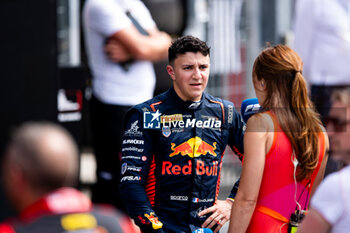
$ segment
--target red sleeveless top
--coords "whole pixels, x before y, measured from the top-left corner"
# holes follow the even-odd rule
[[[325,139],[323,133],[319,133],[319,160],[318,165],[312,174],[310,179],[306,179],[301,182],[297,182],[297,191],[296,189],[294,177],[294,166],[292,160],[292,155],[293,151],[292,146],[286,134],[282,131],[275,115],[271,112],[267,112],[271,117],[274,123],[274,136],[271,148],[266,156],[264,171],[256,208],[255,210],[270,216],[276,219],[287,223],[291,215],[296,210],[297,206],[295,199],[295,189],[296,191],[296,199],[301,206],[302,209],[306,209],[309,201],[309,194],[312,188],[315,179],[321,165],[325,150]]]

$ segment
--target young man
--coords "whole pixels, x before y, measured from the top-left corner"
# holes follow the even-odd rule
[[[120,187],[120,191],[130,215],[143,232],[192,232],[202,226],[219,230],[229,217],[232,200],[217,201],[219,189],[221,164],[226,145],[230,146],[241,157],[243,146],[244,123],[231,102],[219,99],[204,93],[209,78],[210,62],[210,50],[205,42],[191,36],[184,36],[174,41],[168,50],[169,64],[166,69],[173,81],[173,87],[166,92],[150,100],[135,106],[128,112],[122,148],[122,161]],[[198,214],[208,208],[208,212],[215,212],[209,217],[209,221],[205,222],[209,215]],[[231,196],[235,195],[234,191]]]
[[[72,138],[66,130],[52,123],[38,122],[21,125],[13,134],[4,156],[2,175],[4,187],[9,200],[14,208],[18,213],[18,217],[9,220],[0,224],[0,232],[11,233],[21,232],[52,233],[61,232],[130,233],[135,231],[129,218],[109,208],[93,208],[90,199],[79,191],[69,186],[74,185],[78,175],[78,149]]]

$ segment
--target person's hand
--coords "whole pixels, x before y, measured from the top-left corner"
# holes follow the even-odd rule
[[[134,233],[142,233],[140,229],[136,224],[132,218],[131,220]]]
[[[221,200],[217,200],[215,204],[213,206],[206,209],[200,212],[199,211],[199,216],[202,216],[209,213],[213,213],[206,220],[202,225],[203,228],[211,228],[216,225],[218,226],[214,229],[214,233],[217,233],[222,227],[225,223],[229,221],[233,202],[232,200],[227,199],[223,201]]]
[[[115,62],[120,63],[125,62],[131,59],[131,55],[130,54],[124,46],[116,40],[114,39],[109,39],[106,43],[104,47],[104,51],[109,59]]]

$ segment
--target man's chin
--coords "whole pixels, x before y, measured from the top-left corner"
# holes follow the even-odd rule
[[[198,93],[193,93],[192,97],[191,95],[191,100],[194,101],[200,101],[202,96],[202,92]]]

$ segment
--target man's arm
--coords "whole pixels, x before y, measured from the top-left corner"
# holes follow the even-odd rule
[[[215,204],[211,207],[204,210],[199,213],[200,216],[210,213],[213,213],[206,220],[201,227],[207,228],[211,228],[216,225],[215,233],[219,231],[225,223],[229,221],[231,212],[232,205],[238,189],[239,179],[234,185],[232,189],[230,194],[226,200],[217,200]],[[227,123],[229,126],[229,141],[228,143],[231,148],[240,159],[241,161],[243,158],[243,149],[244,151],[243,142],[244,132],[245,128],[245,124],[240,114],[237,112],[232,103],[229,103],[227,109],[225,119],[227,119]]]
[[[151,138],[147,131],[143,129],[143,118],[142,113],[134,109],[133,109],[126,115],[126,124],[122,147],[122,152],[120,190],[121,195],[127,208],[129,214],[134,220],[137,225],[141,228],[142,232],[162,232],[162,225],[152,207],[152,197],[147,195],[146,190],[152,191],[152,185],[149,184],[148,179],[152,177],[153,157]]]
[[[167,57],[168,49],[171,43],[171,37],[164,32],[160,31],[156,28],[151,29],[147,30],[149,35],[144,35],[140,33],[134,25],[130,25],[130,27],[125,28],[117,32],[111,36],[108,40],[107,46],[104,48],[107,50],[107,54],[109,53],[113,56],[113,51],[109,50],[108,44],[117,44],[122,45],[129,54],[131,58],[138,60],[143,60],[158,61]],[[113,61],[120,62],[119,58],[114,58]]]
[[[235,108],[233,108],[233,121],[230,128],[229,134],[229,143],[228,143],[232,150],[238,157],[241,161],[243,160],[244,148],[244,136],[246,125],[244,121],[242,116],[237,112]],[[238,179],[235,183],[228,197],[229,198],[233,200],[234,200],[235,197],[238,190],[240,179]]]
[[[125,10],[118,2],[112,1],[97,1],[92,4],[88,5],[84,9],[84,22],[86,29],[84,30],[92,30],[97,32],[105,37],[105,41],[107,45],[111,43],[111,49],[107,46],[105,47],[106,53],[110,59],[116,62],[122,62],[129,58],[156,61],[167,57],[167,50],[171,43],[171,39],[169,35],[158,30],[148,10],[141,1],[133,1],[132,15],[139,23],[149,35],[143,35],[135,26],[127,15]],[[113,44],[117,44],[118,45],[113,47]],[[122,54],[120,59],[118,55]],[[122,47],[123,49],[117,49]]]

